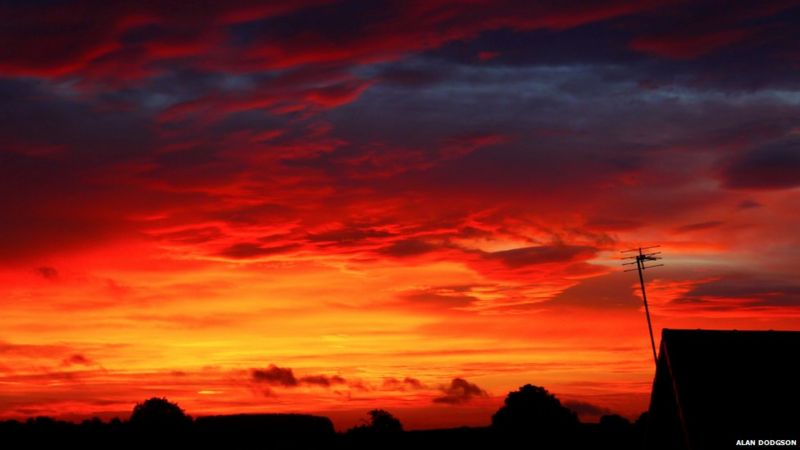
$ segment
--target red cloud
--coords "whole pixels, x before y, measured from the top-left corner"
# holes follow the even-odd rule
[[[295,113],[301,111],[316,111],[335,108],[354,101],[371,85],[371,81],[331,73],[331,79],[326,80],[306,79],[302,77],[293,77],[291,75],[267,81],[251,89],[233,92],[213,92],[197,98],[172,105],[159,112],[157,120],[163,125],[175,122],[193,121],[200,127],[207,127],[231,114],[259,110],[268,111],[278,115]],[[281,133],[269,135],[270,139],[279,137]]]
[[[182,59],[187,67],[246,71],[287,68],[305,65],[360,64],[394,59],[404,54],[436,48],[447,42],[473,37],[483,31],[506,27],[523,30],[541,28],[563,29],[651,8],[655,2],[616,1],[577,7],[557,4],[546,6],[513,2],[460,2],[442,1],[410,2],[402,5],[382,4],[372,7],[386,10],[375,15],[354,16],[352,25],[332,37],[301,23],[298,29],[284,35],[258,37],[245,44],[237,43],[230,27],[244,23],[252,24],[268,18],[280,17],[291,20],[297,10],[316,17],[311,23],[319,25],[346,6],[339,4],[325,6],[330,1],[279,1],[266,4],[244,0],[198,5],[154,2],[130,3],[84,0],[47,6],[27,5],[1,8],[0,17],[10,26],[0,37],[0,71],[7,74],[52,77],[72,75],[115,82],[158,74],[158,62],[167,59]]]
[[[0,71],[8,74],[52,77],[75,73],[87,76],[98,76],[112,73],[117,77],[126,75],[118,67],[136,68],[136,64],[147,66],[160,59],[204,55],[222,43],[212,36],[220,37],[225,25],[283,14],[323,2],[311,0],[299,5],[295,2],[278,0],[266,5],[247,0],[202,5],[167,2],[105,2],[94,0],[79,0],[55,5],[21,5],[0,7],[0,17],[8,26],[0,36]],[[151,70],[141,69],[140,75],[151,74]]]
[[[309,89],[301,94],[305,100],[315,105],[327,108],[334,108],[351,102],[358,98],[370,85],[370,82],[359,80],[351,80],[345,82],[318,88]]]

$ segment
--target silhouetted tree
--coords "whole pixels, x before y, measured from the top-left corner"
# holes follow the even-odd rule
[[[516,391],[510,392],[505,400],[505,405],[498,410],[492,417],[492,427],[498,431],[531,434],[543,439],[560,436],[567,436],[574,433],[579,423],[578,419],[574,412],[561,405],[560,401],[544,388],[528,384]]]
[[[401,422],[390,413],[381,409],[376,409],[369,412],[371,419],[371,428],[377,432],[401,432],[403,429]]]
[[[350,433],[393,433],[402,432],[403,428],[401,422],[389,412],[381,409],[375,409],[368,412],[369,416],[370,414],[369,424],[357,426],[347,431]]]
[[[165,398],[158,398],[154,397],[136,405],[130,418],[130,425],[137,429],[151,431],[179,431],[186,430],[191,425],[192,421],[177,404],[169,401]]]

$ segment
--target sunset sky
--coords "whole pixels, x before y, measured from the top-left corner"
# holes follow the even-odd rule
[[[0,384],[0,419],[47,415],[70,419],[127,416],[137,401],[164,395],[194,416],[246,412],[307,412],[329,415],[340,430],[358,423],[370,408],[388,409],[408,428],[487,424],[507,393],[527,383],[546,387],[589,422],[610,411],[635,419],[648,405],[654,368],[636,273],[622,273],[619,250],[660,243],[666,266],[646,272],[655,332],[662,328],[799,329],[800,314],[800,2],[436,0],[382,1],[25,1],[0,1]]]

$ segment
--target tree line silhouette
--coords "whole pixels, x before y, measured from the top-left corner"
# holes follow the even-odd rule
[[[523,441],[526,448],[575,448],[586,445],[594,448],[633,449],[642,447],[646,412],[634,424],[619,415],[604,415],[597,424],[582,424],[576,415],[544,388],[528,384],[508,394],[503,405],[493,416],[490,427],[464,427],[449,429],[404,431],[401,421],[383,409],[370,410],[366,422],[341,433],[336,433],[330,418],[303,414],[246,414],[192,418],[177,405],[165,398],[154,397],[136,405],[127,422],[116,418],[105,423],[96,417],[76,424],[47,417],[36,417],[21,421],[14,420],[0,421],[0,441],[20,439],[30,444],[56,438],[61,446],[67,442],[84,445],[111,446],[139,441],[148,445],[219,445],[225,448],[238,444],[246,448],[256,447],[273,448],[402,448],[437,445],[445,448],[518,448]]]

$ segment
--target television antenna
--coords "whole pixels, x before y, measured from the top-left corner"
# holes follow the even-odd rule
[[[623,254],[636,252],[636,254],[621,258],[624,260],[634,260],[632,261],[623,263],[624,266],[636,265],[636,268],[625,269],[625,272],[638,271],[642,295],[647,321],[653,356],[656,366],[658,365],[658,361],[651,320],[646,294],[645,284],[643,274],[645,270],[665,265],[663,264],[653,264],[651,263],[662,259],[660,251],[652,251],[653,249],[660,248],[660,244],[655,246],[642,247],[621,251]]]

